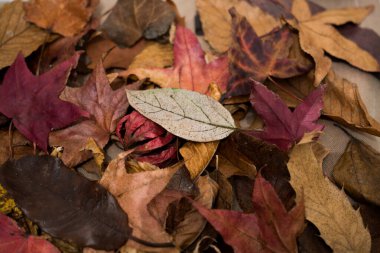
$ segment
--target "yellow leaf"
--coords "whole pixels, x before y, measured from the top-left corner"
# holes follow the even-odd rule
[[[42,45],[47,37],[47,33],[35,26],[25,21],[24,18],[25,13],[23,9],[23,4],[21,0],[17,0],[11,3],[5,4],[0,11],[0,69],[13,63],[18,53],[21,51],[25,57],[29,55],[41,45]]]
[[[89,138],[85,147],[84,150],[88,150],[92,152],[94,157],[94,159],[98,167],[101,169],[105,159],[105,155],[102,149],[98,146],[96,142],[93,138]]]
[[[162,68],[170,66],[173,64],[173,46],[170,44],[151,43],[136,56],[128,68],[134,69],[135,68],[149,68],[153,67]]]
[[[202,173],[209,163],[215,153],[219,143],[219,141],[213,141],[211,142],[188,142],[183,145],[180,149],[180,153],[183,157],[185,162],[186,167],[189,171],[192,179],[196,178],[200,173]]]
[[[0,185],[0,212],[4,214],[7,214],[12,213],[14,217],[21,217],[22,213],[20,209],[17,206],[14,200],[8,197],[7,195],[7,191]]]
[[[369,232],[364,226],[362,219],[358,210],[354,210],[350,202],[342,190],[339,189],[323,175],[322,166],[322,160],[328,154],[322,145],[317,143],[306,143],[308,144],[296,145],[291,152],[288,167],[291,178],[290,182],[298,196],[303,194],[305,203],[306,218],[314,224],[319,229],[321,236],[332,249],[336,253],[366,253],[370,252],[371,246],[371,238]]]
[[[263,35],[271,31],[275,27],[279,26],[280,22],[268,14],[262,11],[259,7],[251,5],[245,1],[235,0],[197,0],[196,3],[198,12],[199,12],[202,23],[203,30],[205,34],[205,38],[209,43],[213,49],[220,53],[226,52],[229,48],[232,41],[231,21],[231,17],[228,11],[231,7],[234,7],[240,15],[245,16],[258,35],[259,36]]]
[[[292,11],[297,20],[289,20],[288,23],[298,30],[301,48],[307,53],[312,56],[316,64],[315,73],[314,85],[319,85],[322,80],[327,74],[331,66],[331,60],[323,54],[324,52],[346,61],[352,65],[366,71],[375,72],[380,71],[380,66],[376,59],[368,52],[362,49],[355,43],[341,35],[332,25],[341,25],[350,22],[359,23],[373,11],[373,6],[341,9],[323,11],[315,15],[312,15],[306,0],[293,0]]]

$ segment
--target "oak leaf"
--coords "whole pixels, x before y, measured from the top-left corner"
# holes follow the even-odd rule
[[[300,141],[305,134],[311,132],[316,133],[323,130],[324,126],[316,123],[320,115],[323,104],[322,98],[324,90],[324,86],[320,87],[308,95],[301,104],[297,106],[293,112],[292,112],[278,96],[259,82],[253,81],[250,99],[252,105],[254,109],[263,119],[265,123],[265,127],[264,131],[251,131],[251,134],[261,139],[277,145],[282,150],[287,151],[294,144]]]
[[[368,52],[360,48],[357,44],[341,35],[332,25],[342,25],[346,23],[351,22],[358,24],[373,11],[373,6],[339,9],[333,9],[324,11],[313,15],[306,0],[294,0],[291,11],[295,18],[288,20],[288,23],[299,31],[299,36],[301,48],[307,53],[312,56],[316,65],[314,84],[315,86],[319,85],[322,80],[327,74],[331,67],[331,59],[324,55],[326,52],[333,56],[346,61],[352,65],[366,71],[375,72],[380,72],[380,66],[376,59]]]
[[[371,248],[371,239],[368,230],[364,227],[362,219],[358,210],[353,209],[350,202],[342,190],[339,189],[333,184],[323,175],[322,166],[323,159],[328,153],[321,144],[309,143],[306,144],[296,145],[291,152],[288,166],[291,177],[291,183],[297,194],[304,194],[306,214],[306,218],[314,224],[319,229],[321,236],[330,247],[336,252],[369,253]]]
[[[34,76],[27,67],[24,57],[20,54],[8,70],[0,87],[0,110],[3,114],[12,119],[13,124],[26,138],[35,143],[43,150],[47,151],[48,138],[49,132],[53,129],[62,128],[67,126],[82,116],[88,116],[88,113],[71,103],[59,99],[58,96],[64,88],[71,69],[76,66],[79,56],[78,54],[63,62],[51,70],[39,76]]]
[[[100,184],[110,191],[117,199],[120,205],[125,212],[128,213],[130,226],[133,228],[133,236],[149,242],[158,243],[167,243],[172,242],[173,238],[167,233],[161,223],[150,214],[147,208],[148,203],[164,189],[178,169],[178,167],[167,168],[130,174],[126,171],[124,158],[127,153],[122,153],[109,164],[100,182]],[[146,249],[146,247],[138,244],[130,240],[127,245],[135,247],[138,249]]]
[[[26,20],[35,24],[40,27],[67,37],[71,37],[81,32],[85,27],[95,9],[98,4],[99,0],[33,0],[23,5],[26,13],[25,18]]]
[[[245,17],[240,16],[234,8],[230,10],[232,18],[233,39],[229,53],[229,57],[231,76],[228,86],[228,96],[248,95],[250,91],[251,78],[262,83],[269,77],[287,78],[299,75],[308,71],[312,65],[304,63],[296,58],[292,58],[290,54],[291,48],[295,43],[290,30],[286,27],[275,30],[261,37],[258,36]]]
[[[230,113],[218,102],[206,95],[196,92],[187,90],[166,88],[164,89],[158,89],[134,91],[127,91],[128,100],[131,106],[133,107],[144,116],[160,125],[169,132],[182,138],[193,141],[202,142],[206,142],[218,140],[225,138],[235,130],[235,123]]]
[[[61,146],[65,148],[61,158],[65,164],[70,167],[75,165],[91,157],[91,153],[84,150],[89,138],[93,138],[99,147],[102,148],[107,144],[110,134],[115,131],[118,120],[124,115],[128,107],[128,101],[124,89],[112,90],[104,71],[102,64],[98,65],[86,83],[80,88],[76,88],[66,87],[62,93],[60,98],[75,104],[90,114],[90,119],[86,120],[67,128],[57,131],[51,132],[49,139],[50,146]]]
[[[234,7],[239,14],[246,17],[248,21],[255,30],[258,36],[261,36],[270,32],[274,28],[280,26],[280,21],[260,9],[259,7],[251,5],[247,1],[231,0],[196,0],[197,11],[199,12],[205,39],[217,52],[222,53],[226,52],[229,49],[233,39],[232,32],[233,30],[231,26],[231,17],[228,11],[230,8]]]
[[[117,249],[125,243],[132,229],[128,226],[128,217],[119,206],[116,199],[112,195],[96,182],[91,182],[65,166],[60,159],[49,156],[26,156],[18,160],[8,161],[0,167],[0,182],[22,210],[32,221],[37,223],[42,230],[56,237],[71,241],[82,247],[86,246],[108,250]]]
[[[52,244],[46,240],[41,237],[33,236],[25,234],[18,226],[16,222],[0,212],[0,252],[7,252],[30,253],[38,252],[41,253],[59,253],[60,251]]]
[[[220,210],[214,210],[206,208],[194,201],[192,203],[198,210],[214,227],[222,236],[225,242],[231,245],[236,253],[251,252],[297,252],[297,247],[296,238],[302,231],[304,227],[304,204],[300,203],[288,212],[283,205],[272,186],[259,174],[255,181],[254,190],[252,196],[252,200],[255,210],[255,214],[249,214],[236,211]]]
[[[174,42],[174,63],[172,67],[168,68],[133,68],[121,73],[121,75],[127,77],[132,74],[137,76],[139,79],[148,78],[153,82],[164,88],[178,88],[196,91],[200,93],[206,93],[210,84],[213,82],[217,84],[221,89],[223,93],[226,89],[229,74],[228,69],[228,61],[227,57],[221,57],[212,61],[207,63],[205,59],[205,54],[201,47],[201,46],[193,32],[184,27],[177,26]]]
[[[29,23],[24,20],[24,15],[23,4],[21,0],[17,0],[3,5],[0,11],[0,69],[13,63],[20,51],[26,56],[30,55],[34,51],[41,45],[44,43],[47,36],[46,32]]]
[[[360,199],[364,199],[377,205],[380,205],[380,199],[378,192],[380,191],[378,182],[380,173],[379,171],[380,167],[380,154],[370,146],[356,139],[352,139],[348,145],[344,153],[334,167],[333,172],[333,177],[336,183],[343,187],[347,192]]]
[[[113,41],[121,47],[129,47],[136,43],[142,36],[147,39],[154,39],[166,33],[168,30],[175,17],[175,12],[171,6],[166,2],[159,0],[118,0],[111,13],[102,25],[101,30]]]

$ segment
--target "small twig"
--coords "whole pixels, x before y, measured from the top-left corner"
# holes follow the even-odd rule
[[[272,77],[268,76],[268,80],[270,80],[276,87],[280,89],[288,95],[300,102],[302,103],[304,101],[298,97],[290,92],[286,89],[280,84],[275,81]]]
[[[12,160],[14,156],[13,143],[13,121],[11,121],[9,126],[9,130],[8,134],[9,138],[9,159]]]
[[[37,155],[37,147],[35,142],[33,142],[33,155]]]

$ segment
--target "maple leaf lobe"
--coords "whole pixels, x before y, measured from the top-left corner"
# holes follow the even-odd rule
[[[76,65],[79,55],[77,54],[57,66],[51,70],[39,76],[34,76],[27,67],[24,57],[20,53],[15,61],[8,70],[0,87],[0,111],[9,118],[11,118],[15,126],[23,135],[36,144],[45,151],[47,151],[48,135],[51,130],[65,127],[83,116],[87,117],[88,113],[82,110],[73,104],[59,99],[59,95],[64,88],[71,68]]]

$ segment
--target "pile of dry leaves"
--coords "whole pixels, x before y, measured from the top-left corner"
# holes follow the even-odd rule
[[[319,117],[332,119],[345,128],[380,136],[380,123],[370,116],[355,85],[331,71],[332,60],[340,59],[366,72],[380,72],[380,57],[376,52],[380,39],[374,32],[357,25],[371,13],[372,7],[327,10],[306,0],[196,0],[203,38],[209,45],[205,52],[195,34],[187,28],[174,3],[169,0],[119,0],[112,10],[97,14],[98,0],[16,0],[1,7],[0,18],[0,252],[44,253],[69,252],[342,252],[362,253],[375,252],[380,248],[379,153],[349,134],[351,141],[335,166],[332,175],[324,175],[321,164],[329,152],[317,140],[324,130]]]

